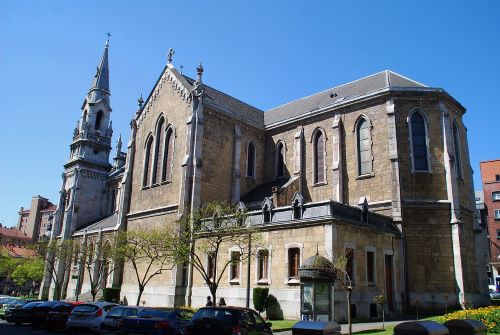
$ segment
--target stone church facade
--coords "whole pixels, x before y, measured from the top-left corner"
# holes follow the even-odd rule
[[[132,120],[127,154],[121,152],[121,139],[113,165],[109,163],[112,136],[108,60],[108,44],[90,90],[82,107],[82,116],[74,132],[70,159],[65,166],[61,196],[55,218],[53,238],[73,238],[81,243],[99,245],[120,229],[142,229],[169,222],[207,202],[221,200],[238,203],[248,211],[248,223],[261,227],[267,248],[249,263],[230,270],[217,292],[230,305],[245,305],[248,275],[252,287],[265,286],[276,297],[286,318],[298,318],[300,313],[300,282],[296,274],[301,262],[317,252],[330,258],[338,248],[348,248],[352,256],[348,269],[354,280],[353,307],[357,318],[369,318],[374,295],[385,293],[388,313],[404,313],[419,300],[421,310],[439,310],[469,301],[478,306],[487,303],[487,291],[478,284],[484,268],[475,257],[474,198],[466,128],[462,120],[466,109],[443,89],[429,87],[390,71],[385,71],[264,111],[221,92],[202,82],[203,68],[198,66],[196,80],[181,74],[169,60],[146,100],[139,99],[139,107]],[[154,278],[146,288],[142,299],[150,306],[203,305],[209,290],[196,272],[179,266]],[[108,285],[121,285],[121,294],[134,302],[138,292],[134,273],[126,267],[109,277]],[[76,265],[65,281],[66,296],[84,292],[89,286],[84,275],[74,275],[79,271]],[[336,320],[346,319],[346,294],[338,287],[334,294]],[[229,246],[226,257],[233,257]]]

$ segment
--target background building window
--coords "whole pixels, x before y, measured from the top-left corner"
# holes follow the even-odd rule
[[[358,155],[357,154],[358,162],[358,175],[364,175],[372,173],[372,161],[371,142],[370,125],[368,121],[363,117],[359,121],[356,130],[357,143]]]
[[[456,172],[457,174],[457,178],[462,179],[462,167],[460,149],[459,133],[458,128],[456,121],[454,121],[453,124],[453,138],[454,144],[455,164]]]
[[[239,280],[240,276],[240,252],[234,251],[232,253],[231,251],[231,256],[230,275],[230,280]]]
[[[247,151],[247,177],[255,178],[255,168],[256,152],[255,145],[251,140],[248,144]]]
[[[411,131],[412,154],[413,164],[414,170],[419,171],[429,171],[428,160],[426,128],[424,117],[418,112],[412,114],[410,121]]]
[[[102,116],[103,118],[103,113],[100,109],[100,112],[99,110],[96,116],[95,123],[95,130],[99,130],[101,126]]]
[[[300,249],[298,248],[292,248],[288,249],[288,275],[289,279],[297,279],[298,277],[298,272],[300,265]]]
[[[367,251],[366,254],[366,260],[367,278],[367,282],[370,283],[374,283],[375,281],[375,259],[374,252],[370,251]]]
[[[267,250],[260,250],[258,253],[258,260],[257,279],[260,280],[267,280],[268,278],[268,271],[269,251]]]
[[[500,240],[500,230],[497,229],[497,240]]]
[[[495,209],[494,212],[494,219],[496,220],[500,220],[500,209]]]
[[[270,223],[272,218],[272,216],[270,208],[266,205],[263,209],[263,223]]]
[[[284,175],[284,149],[285,151],[284,146],[282,142],[278,142],[277,146],[276,147],[276,156],[275,160],[276,164],[276,177],[283,177]]]
[[[323,132],[318,130],[314,136],[313,148],[314,160],[314,183],[321,183],[325,182],[325,140]]]
[[[500,191],[496,191],[498,192],[493,192],[492,195],[492,200],[495,201],[500,201]]]

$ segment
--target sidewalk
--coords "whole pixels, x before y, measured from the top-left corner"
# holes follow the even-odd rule
[[[354,333],[369,330],[375,330],[379,329],[382,330],[382,322],[369,322],[365,323],[353,323],[352,326],[352,332]],[[403,320],[399,321],[389,321],[385,322],[386,329],[389,326],[394,326],[407,321],[412,321],[410,320]],[[341,330],[342,334],[348,334],[348,324],[342,324],[341,326]],[[291,335],[292,331],[290,330],[286,330],[288,331],[277,332],[273,332],[274,334],[281,335]]]

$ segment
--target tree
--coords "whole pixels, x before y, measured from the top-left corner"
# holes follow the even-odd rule
[[[94,301],[98,292],[106,286],[109,275],[114,272],[117,263],[115,254],[117,249],[115,245],[113,248],[110,241],[106,241],[105,243],[95,248],[91,242],[86,245],[83,249],[82,260],[88,275],[90,286],[90,293],[92,296],[92,301]],[[114,238],[111,242],[116,243]]]
[[[45,262],[45,273],[50,276],[54,285],[54,290],[53,299],[58,301],[61,297],[62,289],[64,282],[66,272],[70,271],[72,257],[74,248],[74,240],[53,240],[47,243],[38,245],[39,250],[38,253],[46,255]]]
[[[139,293],[137,298],[136,305],[139,306],[140,301],[143,291],[150,280],[161,273],[166,270],[171,270],[175,264],[176,254],[174,251],[177,247],[178,243],[178,235],[173,224],[167,224],[161,227],[145,230],[131,230],[120,232],[117,238],[116,259],[132,267],[135,273],[137,281]]]
[[[7,281],[11,281],[13,272],[14,272],[17,267],[22,263],[23,259],[19,258],[16,258],[9,255],[0,251],[0,278],[4,278],[6,282]]]
[[[43,278],[44,264],[44,260],[40,258],[35,258],[33,259],[25,259],[15,269],[12,274],[12,279],[17,285],[24,286],[25,284],[34,282],[39,284]]]
[[[214,303],[216,303],[216,293],[220,282],[225,272],[230,265],[238,265],[254,255],[259,246],[262,237],[258,229],[244,225],[246,212],[231,204],[224,202],[212,202],[204,205],[190,216],[186,215],[177,220],[181,231],[177,251],[177,264],[190,264],[202,277],[208,287]],[[227,257],[227,250],[231,246],[231,257]],[[222,258],[221,251],[226,257]],[[208,262],[204,261],[208,258]]]
[[[351,269],[348,268],[352,265],[352,260],[353,254],[351,249],[339,248],[335,253],[333,259],[333,269],[336,273],[336,280],[342,288],[346,290],[347,294],[347,310],[349,329],[349,335],[353,334],[352,333],[352,318],[351,314],[352,296],[353,286],[352,279],[350,276]]]

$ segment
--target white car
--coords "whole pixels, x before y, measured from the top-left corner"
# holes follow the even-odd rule
[[[113,307],[117,306],[117,304],[105,302],[94,302],[92,303],[87,303],[76,306],[72,311],[68,318],[66,325],[66,331],[70,334],[74,334],[81,331],[89,331],[99,333],[101,323],[104,319],[106,315]]]

